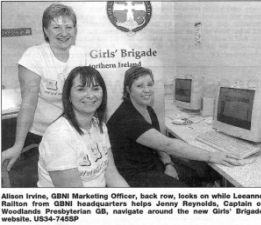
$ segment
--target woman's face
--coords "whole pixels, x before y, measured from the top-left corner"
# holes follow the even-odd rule
[[[134,81],[130,89],[129,90],[130,98],[134,103],[139,105],[140,106],[144,107],[148,106],[151,102],[153,97],[154,91],[154,83],[150,75],[147,75],[140,77]]]
[[[48,28],[44,28],[45,33],[47,36],[49,40],[51,47],[57,50],[62,51],[60,50],[65,51],[69,49],[74,42],[75,41],[76,33],[76,28],[75,28],[72,20],[68,17],[64,17],[60,16],[51,21],[50,26],[49,24]]]
[[[71,101],[74,109],[76,113],[76,116],[80,114],[83,115],[93,115],[102,103],[103,93],[102,87],[97,83],[94,81],[94,85],[90,84],[90,86],[83,86],[79,76],[78,74],[73,81],[73,83],[70,94]]]

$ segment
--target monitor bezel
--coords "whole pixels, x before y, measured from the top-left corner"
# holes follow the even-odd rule
[[[213,119],[213,128],[220,132],[224,133],[228,135],[243,139],[249,141],[257,143],[261,142],[261,118],[260,120],[261,114],[261,90],[257,88],[241,87],[237,87],[222,85],[220,85],[217,89]],[[252,113],[251,126],[250,130],[231,125],[217,120],[218,110],[218,105],[220,94],[220,92],[221,88],[230,88],[248,90],[255,90],[253,105]]]
[[[202,87],[202,77],[200,76],[190,74],[187,74],[183,75],[178,75],[174,77],[173,94],[173,104],[181,108],[191,110],[199,110],[201,109],[201,105]],[[177,101],[175,97],[176,91],[175,92],[176,85],[176,80],[178,79],[191,80],[191,93],[190,102],[186,102],[178,100]]]

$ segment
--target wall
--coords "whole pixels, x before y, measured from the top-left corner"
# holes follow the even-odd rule
[[[106,13],[106,2],[96,2],[94,3],[69,3],[76,11],[79,19],[77,40],[77,44],[84,47],[87,54],[87,64],[97,67],[100,71],[105,79],[106,85],[108,89],[108,106],[109,104],[108,116],[111,115],[121,102],[123,87],[123,80],[126,67],[119,67],[118,63],[136,63],[149,68],[153,71],[155,78],[155,101],[154,108],[159,116],[161,121],[161,126],[164,126],[164,102],[164,80],[165,74],[169,72],[173,77],[173,70],[175,70],[174,60],[174,26],[171,26],[172,21],[170,16],[174,17],[170,10],[166,17],[164,13],[170,5],[174,6],[173,3],[152,2],[152,17],[146,28],[131,36],[115,28],[110,22]],[[132,57],[126,57],[122,56],[121,51],[148,52],[157,52],[156,56],[147,56],[140,58]],[[115,53],[115,57],[101,56],[98,53],[106,54],[107,52]],[[103,65],[116,65],[117,68],[102,68],[101,64]],[[172,47],[173,51],[169,51]]]
[[[155,98],[154,107],[159,116],[161,125],[164,129],[164,93],[164,79],[167,77],[172,77],[175,70],[175,65],[174,16],[173,12],[174,8],[174,3],[170,2],[151,2],[152,8],[152,18],[146,27],[132,36],[130,36],[114,27],[109,20],[106,11],[107,2],[64,2],[64,4],[72,6],[76,12],[78,19],[78,31],[76,43],[80,46],[84,47],[87,57],[88,65],[94,66],[100,71],[104,78],[108,89],[108,106],[109,104],[108,118],[121,102],[123,79],[124,73],[128,67],[119,67],[117,63],[140,63],[142,66],[151,68],[155,76],[155,87],[156,91]],[[42,31],[41,20],[42,14],[46,7],[50,5],[50,2],[2,2],[2,28],[5,29],[26,27],[32,29],[33,36],[13,37],[8,37],[2,38],[2,56],[3,60],[2,65],[2,83],[7,89],[11,89],[19,87],[17,72],[17,62],[25,50],[30,46],[42,43],[44,41]],[[120,54],[121,50],[130,51],[143,51],[147,52],[152,51],[156,51],[156,55],[139,58],[131,57],[125,57]],[[118,51],[115,57],[99,56],[99,54],[109,53]],[[106,65],[113,64],[117,65],[117,68],[101,68],[101,64]],[[90,52],[96,52],[97,58]]]
[[[205,95],[210,97],[214,94],[216,86],[219,81],[232,83],[239,82],[245,84],[250,81],[258,82],[260,86],[261,64],[261,2],[188,2],[184,3],[180,2],[175,2],[175,29],[177,74],[197,74],[205,76]],[[195,44],[195,23],[201,22],[201,44]]]
[[[2,37],[2,62],[1,67],[2,71],[2,84],[8,89],[19,88],[19,85],[17,71],[18,73],[17,63],[20,58],[25,50],[30,46],[42,43],[44,40],[42,32],[41,17],[44,10],[50,3],[46,3],[42,2],[41,3],[33,2],[1,2],[2,13],[1,18],[2,25],[1,29],[28,28],[32,28],[32,35],[30,36],[6,37]]]
[[[261,2],[174,2],[152,2],[153,11],[153,15],[149,25],[146,30],[142,30],[141,33],[146,33],[146,41],[150,44],[156,42],[158,47],[161,45],[162,57],[164,64],[162,68],[162,75],[165,80],[172,79],[175,74],[189,73],[204,74],[215,83],[219,79],[249,79],[259,79],[260,71],[260,65],[261,33],[260,29],[261,13]],[[14,88],[19,87],[17,75],[17,62],[23,53],[29,46],[43,42],[43,38],[41,24],[41,15],[50,2],[2,2],[2,29],[25,27],[32,27],[33,36],[2,38],[2,84],[9,88]],[[105,27],[110,28],[111,41],[107,41],[106,44],[120,46],[121,42],[128,41],[126,36],[123,33],[119,35],[117,40],[115,40],[115,34],[120,32],[110,24],[106,16],[104,3],[97,2],[93,2],[90,7],[86,6],[86,12],[83,20],[87,17],[88,21],[83,21],[83,30],[87,33],[85,37],[80,34],[79,42],[87,42],[97,46],[105,36],[98,38],[96,34],[96,27],[100,27],[100,32]],[[194,24],[200,21],[202,25],[201,34],[202,41],[200,46],[194,46],[195,31]],[[133,43],[138,40],[139,34],[133,38]],[[74,7],[79,8],[75,3],[68,3]],[[98,9],[101,11],[95,11],[91,9]],[[78,33],[82,32],[82,28],[80,28]],[[207,83],[212,86],[211,81]],[[177,64],[177,72],[175,68]]]
[[[79,29],[77,40],[77,44],[84,47],[88,56],[88,63],[95,66],[100,63],[137,62],[142,61],[142,66],[150,67],[156,75],[156,90],[159,97],[165,93],[161,85],[168,80],[173,79],[174,75],[191,73],[205,76],[205,95],[213,95],[218,81],[234,82],[238,80],[244,83],[253,80],[260,83],[261,39],[261,2],[152,2],[152,17],[147,27],[131,37],[118,30],[110,23],[106,13],[106,2],[65,2],[74,8],[78,15]],[[17,72],[17,62],[25,50],[30,46],[42,43],[43,39],[41,24],[41,17],[45,8],[50,5],[50,2],[2,2],[2,29],[28,27],[32,28],[32,36],[2,38],[2,84],[9,89],[19,87]],[[109,89],[109,103],[111,107],[109,111],[109,116],[119,103],[122,92],[122,84],[123,74],[126,68],[118,68],[117,73],[110,69],[101,69]],[[157,57],[146,57],[141,60],[133,58],[123,58],[118,55],[114,58],[92,58],[89,53],[93,50],[104,52],[108,50],[112,51],[124,49],[131,51],[131,49],[148,51],[150,48],[157,51]],[[201,44],[195,45],[195,26],[197,22],[201,22]],[[161,116],[165,113],[161,110],[162,98],[155,99],[156,110]]]

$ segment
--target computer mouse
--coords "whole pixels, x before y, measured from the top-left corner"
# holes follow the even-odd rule
[[[173,119],[172,122],[173,124],[180,125],[185,124],[185,121],[181,119]]]
[[[210,117],[208,118],[207,119],[206,117],[205,122],[210,125],[211,124],[213,123],[213,119]]]

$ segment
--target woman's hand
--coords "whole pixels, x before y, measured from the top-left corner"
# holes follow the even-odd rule
[[[20,155],[22,150],[21,147],[19,147],[14,145],[13,147],[6,150],[2,152],[2,161],[1,159],[2,165],[6,160],[10,160],[9,161],[7,165],[7,171],[10,171],[13,165],[19,157]]]
[[[229,153],[216,152],[214,153],[210,153],[210,157],[209,162],[224,165],[229,167],[236,166],[241,166],[245,165],[245,163],[243,159],[233,154]]]
[[[166,166],[164,173],[167,175],[172,177],[176,179],[179,179],[178,174],[176,170],[172,165],[167,165],[169,166]]]

